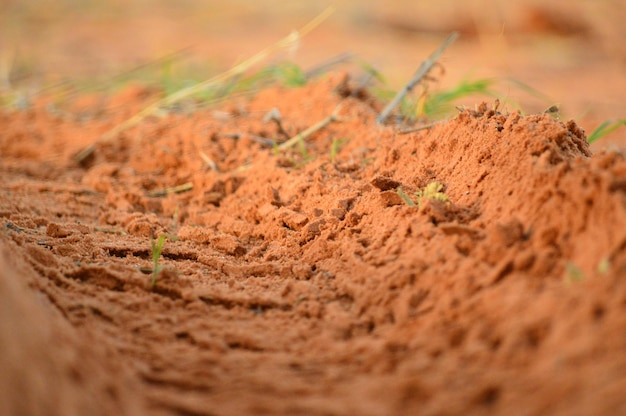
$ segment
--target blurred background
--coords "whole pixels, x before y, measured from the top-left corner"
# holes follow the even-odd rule
[[[422,2],[411,0],[358,0],[324,1],[232,0],[228,2],[191,0],[170,1],[158,0],[3,0],[0,4],[0,90],[22,88],[34,92],[57,85],[90,85],[104,88],[129,82],[153,82],[156,73],[191,82],[202,80],[243,60],[305,24],[329,6],[335,6],[335,12],[318,28],[302,40],[298,48],[285,57],[306,69],[325,62],[341,53],[350,52],[383,75],[386,89],[398,89],[409,80],[421,62],[454,30],[462,36],[445,52],[434,72],[433,88],[445,90],[457,85],[489,79],[490,101],[494,95],[527,113],[536,113],[558,103],[562,119],[575,119],[589,133],[604,121],[626,118],[626,3],[622,0],[482,0]],[[621,128],[594,145],[596,149],[613,146],[626,146],[626,128]],[[482,99],[473,96],[459,98],[459,105],[473,106]]]

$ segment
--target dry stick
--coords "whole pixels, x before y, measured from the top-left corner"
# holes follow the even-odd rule
[[[327,71],[336,66],[344,63],[351,62],[354,58],[354,54],[350,52],[344,52],[331,58],[326,61],[319,64],[305,71],[304,75],[307,80],[327,72]]]
[[[425,125],[407,129],[399,131],[397,134],[400,135],[412,133],[433,128],[437,123],[431,123],[426,125]]]
[[[100,232],[111,234],[120,235],[126,235],[126,232],[121,230],[117,230],[109,228],[99,227],[94,227],[94,230]]]
[[[206,164],[208,166],[214,171],[217,172],[218,170],[217,164],[207,155],[201,149],[199,152],[199,155],[203,160]]]
[[[153,197],[159,197],[164,196],[175,193],[180,193],[189,191],[193,189],[193,184],[190,182],[189,182],[176,186],[159,190],[148,192],[148,196]]]
[[[313,134],[329,125],[330,123],[343,120],[337,116],[343,104],[341,101],[335,108],[331,115],[316,123],[277,146],[277,150],[285,150],[294,146],[309,137]],[[252,167],[252,163],[247,163],[231,171],[233,173],[240,173]]]
[[[278,108],[274,107],[264,116],[263,121],[266,122],[273,121],[277,126],[278,132],[283,135],[287,138],[289,138],[289,135],[282,123],[282,117]]]
[[[442,45],[425,60],[421,64],[414,76],[384,109],[377,118],[376,122],[380,124],[384,123],[392,111],[399,105],[401,101],[414,87],[418,83],[425,77],[434,65],[439,57],[448,46],[457,39],[459,35],[457,32],[453,32],[442,44]]]
[[[339,110],[341,109],[342,103],[339,103],[336,107],[331,115],[311,126],[305,130],[297,134],[288,140],[278,146],[278,150],[284,150],[292,147],[301,141],[304,140],[316,132],[324,128],[331,123],[336,121],[340,121],[340,118],[338,116]]]
[[[248,137],[252,140],[262,145],[269,146],[275,146],[275,141],[271,139],[266,138],[262,136],[246,133],[224,133],[217,136],[219,137],[228,138],[236,140],[239,140],[244,137]]]
[[[303,37],[310,32],[334,12],[334,7],[329,7],[299,30],[293,32],[289,35],[273,45],[259,52],[243,62],[220,74],[193,86],[182,89],[150,105],[132,117],[123,122],[107,132],[98,140],[78,153],[75,158],[78,163],[82,163],[87,158],[94,152],[98,143],[102,141],[109,141],[121,132],[136,125],[148,116],[157,112],[161,107],[173,104],[198,92],[242,74],[250,68],[262,61],[269,56],[283,49],[289,48],[294,45]]]

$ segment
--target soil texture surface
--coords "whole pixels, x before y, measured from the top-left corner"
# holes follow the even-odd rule
[[[134,88],[115,98],[105,112],[90,122],[56,117],[41,107],[0,118],[1,138],[2,298],[3,402],[14,413],[132,414],[140,408],[152,414],[476,414],[617,414],[626,411],[626,204],[626,160],[618,153],[591,154],[583,131],[572,121],[564,123],[545,115],[504,114],[485,104],[427,130],[406,134],[375,124],[378,104],[365,94],[355,95],[347,76],[337,73],[299,89],[269,88],[250,100],[229,104],[219,112],[207,110],[148,121],[99,146],[81,167],[72,157],[125,111],[144,103],[150,92]],[[303,142],[306,148],[278,152],[260,137],[280,137],[277,126],[263,117],[275,107],[281,112],[284,130],[293,135],[336,112],[338,118]],[[154,286],[152,238],[166,235]]]
[[[384,104],[351,73],[329,70],[299,88],[273,85],[210,107],[173,107],[112,135],[104,135],[163,95],[161,90],[139,82],[108,93],[77,91],[59,106],[59,96],[41,91],[28,97],[28,105],[0,111],[0,415],[626,415],[626,164],[623,129],[612,135],[612,147],[587,144],[588,132],[578,121],[545,113],[535,101],[524,114],[493,99],[466,106],[451,117],[415,131],[375,122]],[[590,126],[623,114],[624,80],[624,43],[618,43],[620,25],[607,25],[607,32],[564,12],[570,5],[557,1],[560,13],[532,7],[517,21],[511,43],[547,32],[566,43],[583,37],[600,48],[567,58],[577,62],[588,59],[589,79],[570,89],[582,72],[549,73],[556,92],[566,88],[574,108],[583,112],[593,92],[608,93],[583,119]],[[406,36],[459,29],[465,40],[455,58],[461,62],[489,42],[489,22],[475,22],[467,28],[444,26],[412,27],[400,12],[385,14],[380,8],[358,24],[390,27]],[[545,62],[526,60],[519,75],[538,72]],[[108,42],[96,37],[115,52],[131,54],[122,41]],[[331,49],[340,37],[319,35],[317,41]],[[76,22],[85,34],[108,30]],[[53,39],[68,39],[66,32],[48,32]],[[464,70],[447,62],[454,78]],[[397,37],[388,46],[403,54]]]

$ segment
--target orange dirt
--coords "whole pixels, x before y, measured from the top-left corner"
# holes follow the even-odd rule
[[[625,45],[615,40],[622,23],[593,26],[593,15],[577,13],[583,3],[554,0],[552,9],[514,0],[500,10],[512,25],[507,39],[519,54],[494,40],[495,22],[482,1],[471,2],[473,12],[484,10],[484,21],[453,6],[451,13],[407,19],[411,2],[396,0],[396,9],[379,6],[353,15],[362,32],[343,31],[344,20],[312,37],[319,47],[304,58],[313,63],[360,37],[362,51],[385,50],[412,70],[394,69],[408,75],[428,52],[407,61],[417,34],[431,33],[427,52],[453,28],[463,33],[456,50],[442,57],[453,81],[469,70],[462,63],[492,56],[490,73],[506,56],[511,75],[565,99],[584,121],[559,121],[546,114],[524,115],[489,101],[426,130],[404,134],[395,126],[378,126],[374,120],[383,106],[345,73],[327,74],[301,88],[269,87],[250,98],[237,98],[216,108],[178,109],[163,118],[150,118],[98,145],[90,157],[77,164],[75,155],[154,100],[160,91],[139,84],[112,95],[79,93],[61,101],[53,94],[31,94],[27,107],[0,113],[0,415],[410,415],[626,415],[626,160],[623,151],[597,143],[591,150],[584,132],[610,117],[623,117]],[[276,39],[270,27],[241,34],[215,16],[215,26],[203,24],[204,5],[198,7],[197,27],[171,18],[165,5],[138,25],[116,25],[105,18],[91,22],[64,16],[91,44],[82,43],[38,14],[28,20],[33,36],[22,41],[55,71],[91,72],[74,59],[94,46],[113,64],[170,40],[173,51],[192,39],[213,39],[199,50],[212,50],[224,32],[232,34],[216,54],[230,62]],[[277,151],[269,141],[282,141],[337,112],[339,118],[291,149]],[[167,234],[155,287],[151,287],[152,238]],[[558,44],[538,59],[526,42],[544,37]],[[447,201],[417,197],[433,181],[441,185]],[[70,54],[45,54],[38,40],[46,38]],[[546,105],[525,97],[521,101],[538,114]],[[285,132],[265,116],[276,107]],[[266,21],[269,12],[257,8],[248,19]],[[626,143],[622,129],[610,138],[618,147]],[[30,3],[8,3],[17,10]]]
[[[74,139],[115,123],[115,106],[89,123],[53,116],[43,108],[2,115],[1,216],[3,221],[1,294],[4,321],[13,316],[12,326],[2,325],[3,365],[3,403],[17,415],[36,408],[67,415],[66,405],[83,413],[132,414],[140,408],[152,414],[483,414],[489,410],[502,414],[615,414],[626,411],[626,287],[623,283],[626,264],[626,161],[617,153],[591,154],[584,135],[574,122],[562,123],[546,115],[501,114],[484,105],[426,131],[400,136],[393,127],[377,127],[372,100],[349,97],[342,76],[332,76],[301,89],[269,88],[250,101],[231,104],[218,114],[206,110],[147,122],[98,147],[87,167],[74,166],[71,156],[86,144]],[[295,150],[276,156],[272,148],[251,139],[255,136],[278,137],[275,124],[262,121],[268,110],[278,107],[291,134],[300,131],[331,114],[341,101],[340,119],[306,141],[310,162]],[[165,233],[175,237],[165,242],[161,272],[152,291],[140,267],[151,267],[150,237]],[[434,180],[442,184],[449,201],[422,200],[419,207],[406,205],[395,190],[400,186],[409,197]],[[151,192],[184,183],[194,184],[192,191],[153,197]],[[143,90],[123,97],[132,107],[144,100]],[[333,139],[347,140],[332,161],[330,156]],[[203,161],[200,151],[216,162],[216,172]]]

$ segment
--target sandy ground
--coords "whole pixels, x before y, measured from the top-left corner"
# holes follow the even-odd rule
[[[210,64],[221,69],[276,41],[320,10],[311,4],[235,3],[229,7],[191,2],[181,6],[87,2],[83,9],[62,2],[39,8],[28,2],[5,3],[3,43],[15,46],[2,62],[3,97],[20,97],[21,106],[9,105],[0,112],[0,370],[1,414],[326,415],[466,414],[575,415],[626,415],[626,161],[621,150],[626,142],[623,128],[589,147],[585,134],[606,119],[624,117],[625,57],[619,2],[555,2],[548,7],[535,2],[469,2],[463,9],[443,0],[439,8],[371,2],[341,4],[329,23],[306,37],[293,59],[307,68],[348,49],[388,74],[390,85],[400,86],[451,30],[459,30],[462,38],[444,53],[437,86],[444,89],[464,78],[490,76],[517,78],[547,96],[541,98],[504,83],[500,106],[473,96],[458,103],[469,108],[430,128],[403,135],[399,127],[374,122],[384,103],[362,88],[353,67],[331,70],[300,88],[275,86],[210,107],[176,108],[160,118],[151,117],[103,141],[101,136],[155,100],[161,90],[137,81],[113,88],[103,80],[95,92],[78,81],[90,78],[107,79],[131,67],[191,45],[194,65],[211,55]],[[337,118],[293,148],[281,149],[279,144],[335,113]],[[156,275],[151,244],[157,236],[166,236]],[[562,105],[559,120],[541,111],[557,101]],[[281,112],[282,128],[265,117],[274,108]],[[96,142],[93,153],[78,164],[76,154]]]

